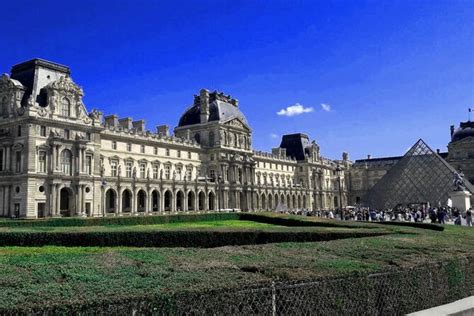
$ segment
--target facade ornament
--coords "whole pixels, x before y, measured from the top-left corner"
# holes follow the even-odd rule
[[[118,168],[118,177],[122,176],[121,175],[121,166],[119,163]]]
[[[453,178],[454,191],[462,191],[466,190],[466,188],[464,184],[464,175],[461,169],[458,174],[458,172],[455,172],[453,173],[454,179]]]
[[[132,173],[132,177],[135,181],[137,178],[137,170],[135,166],[134,165]]]

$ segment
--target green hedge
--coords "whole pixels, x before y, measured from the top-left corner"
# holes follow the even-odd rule
[[[239,214],[235,213],[206,213],[204,214],[187,214],[165,215],[159,215],[147,216],[143,215],[135,216],[105,217],[79,218],[81,217],[61,218],[56,218],[29,220],[18,220],[4,221],[0,222],[0,227],[15,227],[19,226],[24,227],[57,227],[80,226],[91,226],[114,225],[147,225],[171,223],[184,222],[194,222],[220,220],[234,220],[239,219]]]
[[[437,224],[427,223],[407,222],[390,222],[384,221],[382,222],[366,222],[368,223],[372,223],[385,225],[400,226],[413,227],[417,228],[434,230],[438,231],[442,231],[444,230],[444,226]]]
[[[151,247],[199,247],[204,248],[234,245],[244,245],[286,242],[305,242],[326,241],[338,239],[377,236],[388,234],[388,232],[321,232],[301,231],[297,232],[233,231],[147,231],[135,232],[125,231],[103,232],[0,232],[0,246],[42,246],[46,245],[69,246],[105,246],[109,247],[116,246]]]

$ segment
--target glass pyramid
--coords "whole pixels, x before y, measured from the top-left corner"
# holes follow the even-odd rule
[[[363,204],[372,208],[379,209],[394,208],[399,205],[405,206],[414,203],[414,204],[429,203],[431,206],[446,205],[449,195],[454,189],[453,181],[455,169],[436,153],[420,138],[407,152],[369,191],[363,200]],[[472,192],[472,185],[465,179],[467,189]]]

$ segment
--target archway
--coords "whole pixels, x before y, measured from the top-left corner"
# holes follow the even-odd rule
[[[296,209],[297,207],[296,199],[296,195],[293,195],[292,201],[292,205],[293,209]]]
[[[116,199],[117,195],[114,189],[108,189],[106,193],[106,202],[105,200],[106,206],[106,213],[115,213],[116,211],[117,206],[116,203]]]
[[[338,197],[336,196],[334,196],[334,208],[338,208],[339,206],[338,201]]]
[[[262,194],[261,197],[261,208],[262,210],[266,210],[266,198],[264,194]]]
[[[152,193],[152,211],[154,212],[158,212],[160,207],[159,198],[159,194],[157,190],[154,190]]]
[[[273,206],[273,200],[272,202],[273,198],[273,197],[270,193],[268,196],[268,210],[272,210]]]
[[[172,211],[172,205],[171,207],[172,199],[172,195],[170,191],[168,190],[167,189],[164,195],[164,211]]]
[[[198,195],[198,201],[199,199],[198,204],[199,210],[202,211],[205,209],[205,196],[204,192],[201,191]]]
[[[140,212],[145,212],[146,208],[146,194],[143,190],[139,190],[137,196],[137,211]]]
[[[131,203],[132,195],[130,191],[130,190],[127,189],[123,191],[122,196],[122,212],[131,212]]]
[[[188,194],[188,211],[195,211],[195,195],[193,191],[189,191]]]
[[[291,198],[289,194],[288,194],[286,198],[287,204],[288,209],[291,209],[292,207],[291,202]]]
[[[297,200],[298,209],[302,208],[301,207],[301,197],[302,196],[298,195]]]
[[[274,199],[275,203],[274,204],[274,208],[275,210],[278,206],[280,201],[279,202],[278,194],[275,194]]]
[[[184,196],[183,192],[179,190],[176,194],[176,211],[184,211]]]
[[[69,216],[73,215],[74,206],[73,193],[71,189],[65,187],[60,190],[60,214],[63,216]]]
[[[286,207],[285,198],[286,197],[282,194],[280,198],[280,202],[282,207]]]
[[[243,192],[239,192],[240,208],[240,210],[246,210],[245,203],[245,196]]]
[[[210,193],[209,191],[208,202],[208,207],[210,211],[215,210],[215,194],[211,191]]]

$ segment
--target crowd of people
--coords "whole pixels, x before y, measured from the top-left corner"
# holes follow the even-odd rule
[[[319,210],[313,211],[304,209],[294,210],[279,210],[279,212],[284,213],[309,216],[314,216],[331,219],[349,220],[356,221],[398,221],[413,222],[428,223],[451,224],[467,226],[472,226],[472,209],[463,212],[455,208],[447,207],[435,207],[419,206],[415,207],[398,207],[394,209],[377,210],[364,207],[352,207],[340,209],[326,210]]]

